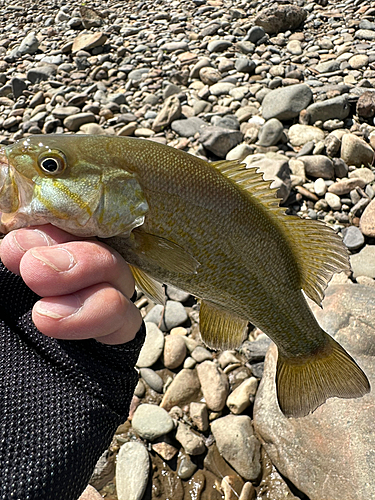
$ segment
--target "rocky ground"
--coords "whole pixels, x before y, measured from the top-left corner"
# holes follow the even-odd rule
[[[322,326],[353,353],[375,384],[374,364],[375,246],[374,152],[375,146],[375,3],[367,0],[326,1],[167,0],[71,2],[0,1],[0,143],[7,144],[30,134],[69,133],[108,134],[149,138],[210,159],[239,159],[262,169],[267,179],[273,179],[286,210],[305,218],[322,219],[341,235],[351,256],[352,276],[337,276],[327,292],[324,310],[315,311]],[[331,400],[305,419],[285,419],[276,405],[274,385],[275,353],[272,347],[263,363],[270,341],[260,332],[254,330],[238,352],[209,352],[198,339],[198,310],[191,296],[169,287],[165,312],[140,295],[137,302],[147,322],[147,340],[139,360],[140,380],[133,400],[130,418],[118,429],[110,449],[101,457],[84,498],[177,500],[254,499],[366,500],[375,496],[374,459],[374,403],[372,394],[354,401]]]

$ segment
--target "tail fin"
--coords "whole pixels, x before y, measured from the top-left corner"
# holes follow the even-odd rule
[[[370,385],[366,376],[353,359],[333,338],[327,334],[327,344],[320,352],[315,354],[309,359],[299,360],[282,357],[279,352],[276,373],[276,383],[279,406],[286,417],[302,417],[312,412],[330,397],[351,398],[361,397],[370,391]]]

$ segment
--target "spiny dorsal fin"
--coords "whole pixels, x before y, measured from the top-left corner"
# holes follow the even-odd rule
[[[183,248],[170,240],[145,232],[142,228],[138,227],[133,230],[130,236],[129,243],[135,250],[141,254],[147,255],[147,259],[162,267],[168,271],[180,274],[195,274],[200,264],[196,259]]]
[[[133,265],[129,265],[137,287],[148,297],[157,304],[165,305],[165,292],[163,287],[160,283],[156,281],[143,271]]]
[[[349,259],[347,251],[342,242],[341,238],[330,228],[320,221],[307,220],[285,214],[285,209],[281,208],[276,195],[277,189],[270,189],[271,181],[264,181],[262,172],[258,172],[256,167],[246,168],[245,164],[234,161],[221,161],[212,163],[222,174],[234,182],[251,196],[253,201],[257,200],[267,211],[274,221],[278,223],[280,228],[287,238],[291,250],[295,256],[300,273],[301,288],[305,291],[306,295],[320,306],[324,295],[324,291],[334,273],[350,271]]]
[[[201,300],[199,317],[200,319],[200,331],[203,341],[210,347],[217,349],[231,349],[238,348],[245,339],[247,330],[247,321],[221,308],[215,304],[205,300]]]

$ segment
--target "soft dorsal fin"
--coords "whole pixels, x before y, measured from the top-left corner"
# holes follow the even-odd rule
[[[342,242],[341,238],[330,228],[321,221],[308,220],[293,216],[286,215],[284,209],[280,207],[276,193],[277,189],[270,189],[271,181],[264,181],[262,172],[258,172],[256,167],[246,168],[245,164],[234,161],[219,161],[211,164],[226,177],[235,183],[252,197],[253,201],[257,200],[267,211],[272,218],[279,226],[289,242],[289,246],[295,257],[300,272],[301,288],[305,291],[306,295],[320,306],[324,295],[324,291],[334,273],[350,271],[349,259],[347,251]]]
[[[137,287],[148,297],[157,304],[165,305],[165,292],[163,286],[158,282],[152,278],[146,273],[133,265],[129,265]]]
[[[200,320],[200,331],[203,341],[210,347],[217,349],[231,349],[238,348],[246,338],[247,326],[248,322],[230,312],[226,311],[215,304],[205,300],[201,300],[199,316]]]

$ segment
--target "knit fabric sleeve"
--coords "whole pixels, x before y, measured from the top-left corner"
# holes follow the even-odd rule
[[[94,340],[66,341],[46,337],[37,330],[31,320],[31,308],[39,297],[26,287],[21,278],[12,274],[1,263],[0,268],[0,500],[76,500],[86,487],[97,460],[108,446],[117,427],[126,420],[132,395],[139,376],[134,367],[145,336],[144,323],[133,341],[119,346],[107,346]]]

